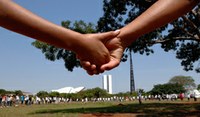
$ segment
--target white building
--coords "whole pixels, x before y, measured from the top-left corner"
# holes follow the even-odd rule
[[[103,89],[105,90],[110,94],[112,94],[112,75],[103,75]]]
[[[65,87],[60,89],[54,90],[51,91],[53,92],[66,93],[77,93],[85,89],[85,87],[79,87],[75,88],[71,87]]]

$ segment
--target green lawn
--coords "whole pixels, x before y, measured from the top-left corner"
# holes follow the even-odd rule
[[[24,106],[26,105],[15,107],[0,108],[0,117],[77,117],[80,115],[78,114],[87,113],[134,113],[145,116],[156,116],[161,117],[166,116],[171,117],[171,116],[175,117],[194,116],[200,116],[200,101],[196,102],[190,101],[191,102],[185,101],[173,101],[175,102],[169,101],[145,101],[143,104],[139,105],[137,101],[135,102],[125,102],[121,103],[117,102],[104,102],[106,103],[101,102],[91,103],[93,102],[85,103],[72,103],[58,104],[38,105]]]

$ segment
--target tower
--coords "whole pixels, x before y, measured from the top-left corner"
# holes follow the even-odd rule
[[[132,58],[131,49],[130,52],[130,93],[136,92],[135,91],[135,85],[134,78],[133,67]]]
[[[112,94],[112,76],[110,75],[103,75],[103,89],[105,90],[110,94]]]

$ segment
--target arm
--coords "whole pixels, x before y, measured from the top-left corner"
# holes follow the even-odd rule
[[[5,28],[10,30],[27,36],[41,41],[46,42],[50,44],[56,45],[56,46],[71,50],[73,50],[73,44],[79,41],[77,39],[81,38],[81,34],[77,33],[67,29],[65,29],[52,23],[47,21],[25,9],[18,5],[14,3],[10,0],[0,0],[0,25]]]
[[[156,29],[157,28],[162,26],[174,20],[188,12],[194,8],[199,2],[199,0],[159,0],[154,4],[142,14],[129,24],[121,29],[118,39],[114,38],[113,42],[117,40],[119,41],[114,44],[119,46],[111,49],[112,50],[119,50],[116,52],[110,51],[111,59],[111,60],[109,63],[105,64],[102,66],[101,67],[102,70],[109,70],[119,65],[121,59],[123,54],[123,52],[125,49],[127,47],[140,36],[145,34]],[[117,44],[117,43],[121,43],[121,45]]]
[[[128,46],[140,36],[152,31],[159,27],[160,27],[174,20],[190,11],[193,7],[199,3],[199,0],[159,0],[154,4],[142,14],[137,18],[129,24],[121,29],[121,32],[119,36],[121,38],[124,45],[122,46],[126,47]]]
[[[35,39],[48,43],[58,47],[73,51],[83,60],[86,60],[99,66],[109,61],[109,53],[107,49],[104,45],[104,44],[107,40],[112,38],[118,35],[119,33],[110,32],[106,33],[98,34],[86,34],[84,35],[73,31],[54,24],[34,14],[18,5],[10,0],[0,0],[0,26],[1,26],[12,31],[22,34]]]

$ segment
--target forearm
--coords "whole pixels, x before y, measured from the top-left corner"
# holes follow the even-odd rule
[[[25,9],[16,4],[9,0],[0,0],[0,26],[13,31],[27,36],[53,45],[70,50],[73,50],[74,44],[79,42],[76,40],[81,38],[81,34],[67,29],[49,22]]]
[[[139,37],[142,35],[154,30],[157,28],[162,26],[176,19],[186,13],[190,11],[194,6],[198,4],[199,0],[159,0],[142,14],[128,25],[121,29],[121,32],[119,36],[124,44],[125,48],[126,47],[129,45]]]

